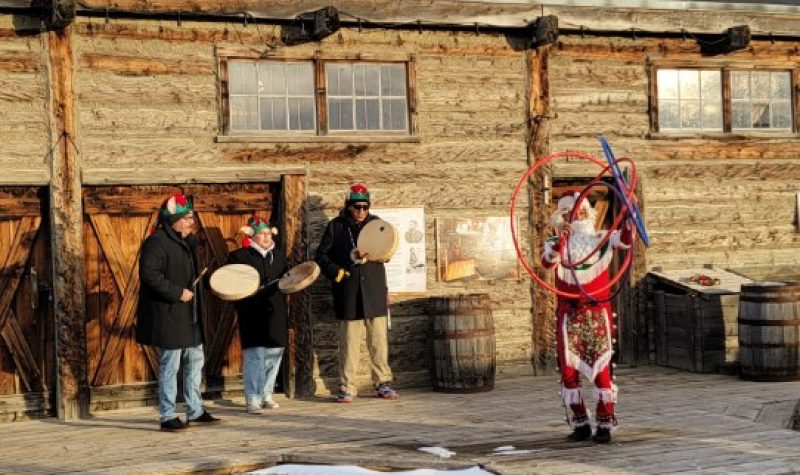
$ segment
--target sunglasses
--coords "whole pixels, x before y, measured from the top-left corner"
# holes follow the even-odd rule
[[[368,205],[352,205],[352,207],[354,210],[361,211],[365,211],[369,210],[370,206]]]

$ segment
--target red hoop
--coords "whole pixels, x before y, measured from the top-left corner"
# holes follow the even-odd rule
[[[514,189],[509,210],[512,239],[519,260],[531,278],[543,287],[559,296],[570,299],[581,299],[584,295],[576,293],[565,292],[546,282],[536,275],[520,247],[517,237],[517,230],[514,213],[520,190],[533,173],[554,160],[564,158],[577,158],[594,163],[603,170],[581,193],[578,199],[583,200],[588,191],[606,172],[610,170],[610,166],[593,156],[582,152],[566,151],[551,154],[541,158],[528,169],[520,179]],[[614,277],[603,287],[587,295],[593,297],[607,290],[617,283],[630,265],[632,260],[633,241],[627,250],[626,255],[621,267]],[[621,216],[625,211],[624,206],[615,219],[614,224],[618,227],[621,222]],[[636,177],[634,164],[631,188],[635,189]],[[573,206],[572,214],[576,214],[579,202]],[[619,160],[624,160],[633,164],[632,160],[625,158]],[[631,194],[630,189],[619,192]]]

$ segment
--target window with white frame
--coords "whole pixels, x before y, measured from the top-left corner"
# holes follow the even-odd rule
[[[407,136],[411,134],[410,95],[408,61],[357,61],[313,59],[303,60],[227,58],[223,63],[223,77],[227,76],[227,81],[223,81],[223,116],[225,135],[246,135],[283,136],[290,135],[378,135]]]
[[[781,130],[788,130],[792,129],[791,84],[791,77],[789,71],[731,71],[732,126],[734,130],[764,129]]]
[[[659,126],[661,130],[702,130],[723,131],[721,72],[710,70],[659,69],[657,77],[658,85],[658,100]]]
[[[657,106],[651,111],[653,130],[659,132],[745,132],[752,131],[791,132],[795,130],[795,120],[793,86],[793,71],[774,69],[747,69],[739,67],[720,66],[716,68],[698,67],[657,67],[653,79],[653,89],[655,96],[651,102]]]
[[[229,84],[230,128],[232,132],[273,131],[300,131],[315,132],[316,122],[313,66],[311,62],[290,62],[246,61],[236,60],[229,63]]]
[[[327,63],[326,70],[328,113],[328,126],[330,131],[362,131],[366,130],[385,131],[403,131],[408,129],[408,110],[405,66],[401,64],[375,64]]]

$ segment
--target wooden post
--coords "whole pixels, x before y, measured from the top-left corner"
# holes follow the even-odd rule
[[[74,419],[88,414],[88,391],[84,327],[85,298],[84,277],[80,167],[77,147],[75,143],[75,117],[73,75],[73,57],[71,47],[71,26],[62,30],[47,33],[50,81],[51,161],[50,214],[52,241],[56,360],[57,364],[56,407],[58,418],[62,420]]]
[[[313,337],[310,307],[309,291],[305,290],[289,296],[289,328],[286,361],[286,377],[287,383],[286,396],[291,397],[302,397],[314,395],[312,378],[313,358]],[[281,207],[285,245],[289,267],[294,266],[306,260],[308,243],[306,233],[305,200],[306,190],[305,175],[283,175]]]
[[[529,125],[527,154],[529,166],[534,164],[539,158],[550,153],[549,138],[550,126],[549,58],[552,46],[545,45],[527,53],[528,83],[528,121]],[[539,374],[540,370],[545,371],[552,367],[555,360],[555,325],[553,319],[555,312],[554,298],[549,292],[532,282],[531,286],[532,308],[532,361],[534,373]],[[550,168],[540,170],[531,176],[529,189],[529,214],[531,256],[540,256],[544,241],[548,238],[549,212],[548,200],[550,191],[546,189],[550,181]],[[542,268],[538,262],[531,262],[538,276],[552,283],[552,273]]]

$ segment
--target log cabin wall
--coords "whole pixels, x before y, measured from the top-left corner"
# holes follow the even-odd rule
[[[29,184],[42,185],[48,183],[50,172],[49,158],[50,148],[50,132],[48,118],[48,73],[46,44],[43,36],[20,33],[19,23],[28,21],[27,17],[16,15],[0,15],[0,135],[3,145],[0,151],[0,184]]]
[[[427,294],[393,294],[393,328],[390,335],[390,360],[400,386],[430,384],[429,368],[427,296],[472,292],[489,292],[493,303],[500,372],[530,372],[531,323],[528,279],[445,284],[436,281],[434,222],[439,217],[506,216],[513,185],[526,168],[526,52],[515,49],[504,35],[442,32],[343,29],[323,41],[278,48],[281,52],[312,57],[318,50],[327,54],[412,55],[416,76],[416,137],[394,143],[282,143],[232,142],[221,136],[219,66],[219,51],[268,51],[267,44],[280,44],[280,26],[211,23],[112,19],[109,23],[79,17],[74,25],[75,89],[84,181],[98,184],[213,178],[233,181],[292,170],[307,172],[306,212],[308,227],[309,254],[313,253],[328,220],[338,212],[348,185],[362,181],[371,189],[376,207],[423,206],[426,214]],[[323,394],[333,388],[337,373],[336,328],[327,280],[323,278],[311,289],[315,392]],[[361,383],[370,386],[368,364],[362,364]]]
[[[696,41],[643,35],[574,34],[578,25],[620,32],[630,28],[669,33],[678,24],[697,33],[717,33],[734,24],[748,24],[757,31],[795,36],[800,20],[793,14],[648,10],[450,2],[418,3],[419,12],[405,3],[352,1],[353,12],[380,20],[477,21],[506,27],[523,25],[540,15],[554,14],[574,32],[563,32],[557,44],[535,53],[520,47],[518,39],[479,30],[388,30],[347,26],[322,41],[285,46],[280,25],[165,19],[176,11],[135,1],[120,0],[116,9],[168,15],[161,19],[140,20],[79,16],[60,40],[71,56],[71,150],[79,158],[81,185],[273,182],[293,175],[293,197],[302,190],[306,251],[311,256],[327,221],[337,213],[347,185],[363,180],[374,194],[376,207],[425,206],[428,291],[424,295],[394,294],[390,358],[400,385],[429,384],[427,296],[486,291],[492,296],[501,374],[530,371],[530,360],[547,361],[537,345],[552,346],[539,293],[532,303],[530,280],[444,284],[437,279],[435,220],[442,217],[506,216],[512,187],[536,154],[569,149],[601,154],[595,135],[605,133],[618,155],[637,159],[641,181],[638,192],[653,243],[635,262],[635,292],[625,305],[640,345],[645,331],[642,278],[649,267],[675,268],[708,264],[721,267],[796,266],[800,260],[795,207],[799,171],[795,136],[766,137],[757,135],[672,137],[651,133],[651,69],[654,62],[669,60],[721,63],[725,61],[798,63],[798,44],[795,40],[753,41],[748,49],[713,58],[700,57]],[[415,134],[407,141],[243,141],[226,138],[222,105],[225,55],[232,51],[255,56],[361,55],[365,58],[404,54],[413,64],[412,118]],[[0,129],[4,143],[0,184],[45,184],[49,182],[52,136],[61,127],[51,122],[47,35],[19,32],[21,15],[0,15],[0,109]],[[311,325],[299,339],[313,336],[310,377],[321,395],[331,389],[336,375],[336,335],[327,283],[323,279],[311,288]],[[536,193],[553,179],[593,176],[596,171],[572,164],[558,165],[535,179],[533,217],[541,216],[547,198]],[[262,19],[278,12],[285,18],[321,6],[316,2],[268,7],[266,2],[251,12]],[[521,236],[532,235],[535,248],[544,230],[536,218],[533,226],[521,219]],[[177,2],[173,7],[218,13],[209,1]],[[82,7],[102,11],[113,2],[86,0]],[[364,363],[361,382],[367,387],[369,376]],[[528,216],[525,202],[517,215]]]
[[[797,226],[797,194],[800,190],[800,159],[797,139],[793,132],[777,133],[771,138],[764,134],[682,134],[672,137],[650,131],[651,64],[673,61],[710,67],[725,63],[759,65],[780,62],[792,69],[800,65],[797,41],[753,41],[747,49],[719,56],[702,56],[694,39],[562,36],[550,59],[551,102],[554,113],[550,141],[551,150],[579,150],[603,157],[596,135],[603,133],[609,139],[617,157],[626,156],[636,159],[640,178],[639,197],[651,241],[646,251],[639,245],[633,276],[635,292],[623,312],[622,330],[623,356],[628,362],[647,362],[644,273],[654,267],[676,269],[708,265],[721,268],[780,267],[796,268],[800,263],[800,237]],[[591,177],[600,170],[562,163],[553,171],[554,177],[581,174]]]
[[[715,137],[684,133],[675,137],[650,132],[649,98],[650,92],[649,64],[664,60],[682,60],[709,67],[731,61],[756,65],[779,61],[794,67],[800,65],[797,41],[753,41],[748,49],[719,56],[701,58],[696,41],[676,39],[562,37],[556,52],[551,59],[551,88],[553,107],[557,116],[553,121],[551,143],[552,150],[575,149],[602,156],[596,134],[605,133],[617,155],[636,158],[642,185],[641,196],[652,244],[647,250],[646,266],[673,269],[706,264],[721,268],[800,264],[800,236],[795,225],[796,195],[800,190],[800,162],[797,139],[793,133],[779,133],[773,138],[757,133]]]

